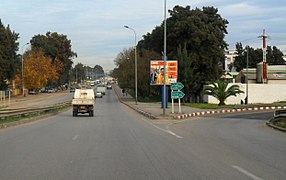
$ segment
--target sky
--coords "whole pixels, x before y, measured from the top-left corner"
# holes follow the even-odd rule
[[[118,54],[124,50],[134,46],[135,42],[134,31],[123,27],[126,25],[134,29],[136,33],[137,41],[141,40],[142,36],[152,32],[155,27],[160,25],[164,19],[164,0],[0,0],[0,18],[4,26],[10,26],[10,29],[20,34],[19,43],[20,52],[23,52],[27,47],[23,45],[30,41],[32,37],[39,34],[44,35],[48,32],[56,32],[60,34],[66,35],[71,42],[73,51],[77,53],[78,57],[73,59],[74,65],[80,62],[85,65],[92,67],[99,64],[107,72],[116,67],[114,61]],[[207,6],[213,6],[218,8],[218,12],[221,16],[229,21],[227,29],[228,33],[225,38],[230,50],[235,49],[235,42],[242,42],[243,46],[248,45],[255,48],[261,48],[262,44],[262,39],[257,37],[262,35],[264,28],[267,36],[267,45],[278,47],[286,55],[286,0],[240,0],[166,0],[167,9],[172,9],[176,5],[185,6],[189,5],[192,9]]]

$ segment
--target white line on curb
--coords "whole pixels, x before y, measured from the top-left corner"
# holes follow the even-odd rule
[[[242,173],[251,178],[255,180],[263,180],[259,177],[258,177],[244,169],[238,166],[234,165],[232,165],[232,167]]]
[[[162,131],[172,135],[178,138],[184,138],[180,136],[169,130],[167,126],[167,130],[162,128],[158,126],[157,126],[151,122],[145,119],[146,118],[140,118],[143,120],[154,127]]]

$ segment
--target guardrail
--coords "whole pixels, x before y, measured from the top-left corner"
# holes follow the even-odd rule
[[[49,111],[51,110],[60,108],[68,105],[72,103],[70,102],[63,102],[65,103],[61,103],[49,106],[39,107],[20,108],[16,109],[1,109],[0,112],[0,120],[2,119],[6,119],[8,117],[16,117],[27,116],[32,114],[36,114],[42,112]]]
[[[275,110],[274,113],[274,118],[279,118],[277,117],[285,116],[286,118],[286,110],[282,109],[284,110]]]

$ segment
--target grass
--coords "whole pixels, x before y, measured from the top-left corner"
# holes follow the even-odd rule
[[[218,104],[200,103],[184,103],[183,105],[195,108],[206,109],[233,109],[242,108],[251,107],[249,108],[264,106],[281,106],[285,105],[285,102],[275,102],[277,103],[267,104],[260,103],[254,104],[242,105],[238,104],[228,105],[223,105],[219,106]]]
[[[273,123],[275,125],[282,128],[286,128],[286,117],[280,117],[276,119],[275,120]]]
[[[184,103],[183,105],[195,108],[204,109],[222,109],[220,108],[228,109],[237,108],[237,105],[223,105],[219,106],[218,104],[200,103]]]

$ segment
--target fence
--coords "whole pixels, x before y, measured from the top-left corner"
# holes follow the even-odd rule
[[[10,91],[0,91],[0,107],[3,106],[9,106],[10,104],[11,95]]]

